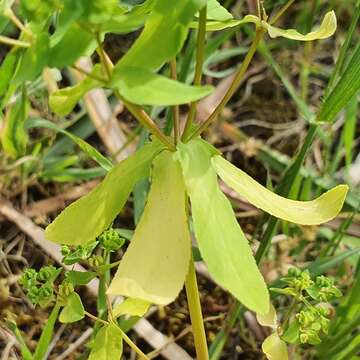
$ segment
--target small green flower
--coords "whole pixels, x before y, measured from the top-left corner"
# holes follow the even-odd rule
[[[110,229],[105,231],[98,237],[98,239],[101,247],[105,250],[109,252],[113,252],[118,250],[119,249],[124,245],[125,241],[125,239],[120,236],[117,231],[113,229]]]

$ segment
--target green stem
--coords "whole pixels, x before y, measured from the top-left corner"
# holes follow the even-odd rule
[[[185,281],[185,285],[188,302],[193,334],[194,338],[197,360],[209,360],[208,350],[205,331],[204,326],[199,295],[193,258],[191,259],[189,267],[189,271]]]
[[[276,14],[273,19],[270,19],[269,24],[272,25],[281,17],[292,4],[295,0],[289,0]]]
[[[173,107],[172,105],[172,114],[174,133],[174,142],[176,146],[178,142],[180,137],[180,126],[179,111],[179,107],[178,105],[174,105]],[[171,78],[175,80],[177,80],[177,69],[176,58],[175,58],[170,61],[170,66]]]
[[[6,44],[8,45],[21,47],[26,48],[30,47],[30,43],[18,40],[13,39],[5,36],[0,35],[0,43]]]
[[[171,142],[169,140],[161,130],[157,126],[147,113],[140,107],[134,104],[128,102],[124,99],[121,96],[118,92],[116,92],[118,97],[121,99],[124,105],[137,120],[145,127],[165,145],[172,151],[176,151],[175,145]]]
[[[201,9],[199,13],[198,26],[197,42],[196,55],[196,63],[194,79],[194,85],[198,86],[201,85],[202,71],[204,59],[204,54],[206,31],[206,22],[207,6]],[[195,117],[196,113],[196,109],[197,101],[193,101],[190,106],[189,112],[187,118],[182,136],[182,140],[186,139],[189,134],[190,129]]]
[[[214,111],[208,118],[208,119],[201,124],[186,141],[198,136],[207,129],[210,125],[217,117],[234,94],[238,88],[245,74],[252,59],[255,54],[257,47],[263,36],[264,32],[264,28],[258,28],[256,31],[256,35],[254,40],[250,47],[248,52],[239,69],[232,83],[223,98]]]
[[[176,148],[174,144],[170,142],[163,132],[161,131],[150,117],[141,107],[135,104],[131,103],[127,101],[120,95],[119,91],[114,91],[115,95],[122,101],[124,105],[135,118],[156,137],[165,145],[172,151],[176,151]],[[101,61],[110,79],[113,67],[111,60],[105,51],[102,45],[100,37],[97,38],[98,44],[98,50]]]

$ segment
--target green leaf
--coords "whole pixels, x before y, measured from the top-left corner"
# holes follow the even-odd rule
[[[107,175],[101,184],[96,187],[89,193],[66,208],[46,229],[45,234],[48,240],[58,243],[72,245],[83,245],[93,240],[106,229],[107,229],[116,216],[122,209],[134,186],[137,181],[148,176],[152,159],[164,147],[157,142],[153,142],[146,145],[133,155],[116,165]]]
[[[175,105],[188,103],[199,99],[211,93],[213,88],[210,86],[190,86],[160,75],[154,74],[150,70],[132,67],[119,67],[115,69],[112,82],[110,86],[116,87],[125,99],[133,103],[141,105]]]
[[[320,109],[319,114],[317,120],[320,121],[332,122],[336,117],[336,116],[348,103],[358,92],[360,88],[360,42],[355,49],[352,56],[341,77],[333,89],[325,100]]]
[[[56,305],[55,305],[50,315],[42,332],[33,357],[33,360],[43,360],[47,351],[53,335],[54,329],[55,324],[59,314],[60,306]]]
[[[277,320],[277,316],[276,311],[271,302],[270,305],[269,312],[263,315],[261,314],[256,314],[257,321],[258,321],[261,326],[265,326],[274,328],[275,330],[278,324]]]
[[[233,18],[232,14],[225,8],[222,6],[220,4],[217,0],[208,0],[207,3],[207,19],[212,20],[225,21]]]
[[[164,0],[158,0],[155,4],[151,14],[145,24],[144,30],[130,49],[122,58],[115,67],[128,66],[139,68],[144,68],[150,70],[155,70],[172,58],[180,51],[188,33],[188,26],[194,15],[207,2],[204,0],[187,0],[189,1],[177,0],[172,1]]]
[[[15,76],[13,80],[16,84],[20,84],[26,81],[30,81],[35,79],[41,72],[48,62],[50,42],[48,33],[40,33],[36,38],[33,44],[27,49],[22,57],[18,68]]]
[[[26,146],[28,138],[24,125],[28,115],[28,110],[29,106],[27,97],[24,91],[16,102],[8,111],[5,117],[5,126],[2,132],[1,137],[1,141],[4,151],[10,155],[15,158],[22,156],[26,150]]]
[[[179,144],[179,153],[187,190],[190,199],[195,232],[201,254],[207,265],[210,273],[217,282],[226,288],[241,302],[250,309],[261,314],[266,314],[269,310],[269,294],[263,278],[257,266],[248,242],[241,229],[235,217],[233,210],[229,201],[221,191],[219,187],[216,174],[211,165],[211,157],[217,154],[210,145],[199,139],[195,139],[186,144]]]
[[[248,201],[252,204],[274,216],[292,222],[305,225],[314,225],[326,222],[335,217],[340,212],[348,190],[348,185],[339,185],[314,200],[305,202],[287,199],[276,194],[267,189],[244,172],[233,165],[220,156],[216,156],[211,160],[215,170],[226,184],[232,188]]]
[[[7,93],[9,85],[14,75],[17,66],[19,62],[21,52],[18,48],[14,48],[7,54],[0,67],[0,98],[1,98]]]
[[[99,77],[101,79],[103,76],[102,68],[100,64],[94,66],[91,72],[91,76],[86,77],[80,82],[73,86],[64,88],[56,91],[51,94],[49,99],[49,103],[52,110],[58,115],[63,116],[69,114],[73,109],[76,105],[79,100],[89,91],[97,87],[100,87],[105,84],[92,76]]]
[[[122,353],[123,348],[122,341],[123,336],[121,331],[118,326],[113,323],[109,323],[109,325],[106,325],[99,330],[97,334],[93,343],[91,352],[89,356],[88,360],[120,360]]]
[[[350,166],[352,162],[354,142],[356,131],[357,118],[358,108],[358,104],[357,95],[355,95],[350,101],[346,108],[345,122],[342,134],[342,139],[345,149],[345,154],[346,166]]]
[[[26,124],[26,128],[36,128],[40,127],[49,129],[54,130],[63,134],[67,136],[79,146],[81,150],[100,165],[104,169],[109,172],[113,167],[113,163],[104,156],[96,149],[88,143],[79,137],[65,130],[53,123],[47,120],[43,119],[29,119]]]
[[[74,64],[77,59],[82,56],[89,56],[93,53],[97,46],[96,40],[94,36],[90,31],[86,30],[76,22],[72,22],[71,26],[69,28],[61,39],[61,40],[54,44],[51,41],[51,46],[49,62],[49,66],[52,67],[62,68],[63,67]]]
[[[8,11],[12,6],[15,0],[0,0],[0,14],[2,14],[2,15]]]
[[[75,291],[68,296],[66,305],[64,307],[61,312],[59,316],[59,321],[62,323],[72,323],[80,320],[84,318],[85,314],[84,312],[84,308],[80,297]]]
[[[114,319],[122,315],[128,315],[141,317],[148,311],[150,304],[149,302],[141,299],[128,298],[122,302],[114,307],[113,312]]]
[[[263,27],[268,33],[271,38],[281,37],[301,41],[310,41],[327,38],[333,35],[336,30],[337,24],[335,13],[331,11],[325,15],[319,28],[309,33],[304,35],[298,32],[294,29],[281,29],[273,26],[253,15],[247,15],[242,19],[230,19],[226,21],[208,21],[206,25],[206,31],[216,31],[241,25],[248,23],[252,23],[256,25],[256,27]],[[195,28],[199,25],[195,22],[191,23],[191,27]]]
[[[87,284],[97,276],[97,273],[88,271],[77,271],[71,270],[66,272],[66,279],[72,283],[74,285],[85,285]]]
[[[173,301],[177,296],[183,286],[188,269],[190,258],[191,244],[185,209],[185,187],[180,166],[173,153],[168,151],[164,151],[154,159],[152,183],[147,202],[143,213],[130,244],[120,264],[117,272],[109,287],[108,293],[122,295],[147,301],[153,303],[165,305]]]
[[[274,332],[274,333],[267,337],[264,341],[262,345],[262,349],[263,351],[266,355],[268,360],[287,360],[288,358],[288,353],[286,344],[279,336],[277,332]]]
[[[321,39],[325,39],[331,36],[335,33],[337,27],[337,23],[336,16],[334,11],[329,11],[331,12],[326,13],[322,22],[318,29],[304,35],[298,32],[294,29],[290,29],[284,30],[270,25],[266,22],[262,21],[263,26],[267,29],[268,33],[271,38],[282,37],[294,40],[301,41],[311,41]]]

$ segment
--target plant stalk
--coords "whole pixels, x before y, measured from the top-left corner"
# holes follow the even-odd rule
[[[26,48],[30,47],[30,43],[19,40],[14,39],[4,36],[0,35],[0,43],[2,43],[8,45],[21,47]]]
[[[258,45],[262,38],[265,30],[262,28],[257,28],[255,38],[253,42],[235,77],[232,83],[223,98],[214,111],[193,133],[187,140],[190,140],[198,136],[206,130],[217,117],[234,94],[238,88],[244,76],[255,53]]]
[[[172,151],[176,151],[175,145],[171,142],[168,139],[165,135],[157,126],[147,113],[139,106],[135,104],[131,103],[127,101],[122,97],[118,91],[114,91],[115,95],[122,101],[124,105],[135,118],[156,137],[165,145]],[[103,48],[100,37],[98,40],[98,50],[101,61],[110,79],[113,66],[111,60]]]
[[[204,326],[199,295],[193,258],[191,258],[189,267],[189,271],[185,281],[185,285],[189,309],[194,339],[196,352],[196,356],[197,360],[209,360],[208,350],[205,331]]]
[[[198,28],[197,40],[196,57],[196,62],[194,78],[194,85],[198,86],[201,85],[202,71],[204,59],[204,54],[206,31],[206,20],[207,8],[206,6],[199,11]],[[190,106],[189,112],[186,121],[182,137],[183,141],[187,137],[192,124],[195,118],[197,101],[193,101]]]
[[[180,137],[180,127],[179,110],[179,106],[175,104],[172,108],[173,130],[174,128],[174,140],[176,146],[178,142]],[[175,58],[170,61],[170,67],[171,77],[173,80],[177,80],[177,69],[176,58]]]

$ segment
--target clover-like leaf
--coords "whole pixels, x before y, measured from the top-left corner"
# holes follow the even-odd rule
[[[89,356],[88,360],[119,360],[122,354],[123,347],[122,340],[123,337],[122,332],[116,324],[111,322],[108,324],[101,328],[96,335],[95,339],[93,343],[91,352]]]
[[[277,332],[274,332],[263,341],[262,348],[263,351],[266,355],[268,360],[287,360],[288,358],[288,353],[286,344],[279,336]]]
[[[164,147],[158,142],[152,142],[144,146],[133,155],[116,165],[107,175],[104,180],[89,193],[66,208],[46,229],[45,234],[48,240],[61,244],[76,245],[83,245],[93,240],[107,228],[121,210],[130,194],[134,186],[139,180],[148,176],[152,159]]]
[[[343,205],[348,189],[348,185],[339,185],[323,194],[315,200],[309,201],[299,201],[287,199],[272,192],[257,182],[243,171],[239,169],[220,156],[216,156],[212,160],[213,167],[224,182],[252,204],[274,216],[295,223],[305,225],[317,225],[328,221],[335,217],[340,211]]]
[[[230,203],[220,189],[215,171],[211,165],[211,157],[217,155],[217,151],[208,144],[200,139],[195,139],[186,144],[179,144],[179,155],[186,184],[187,191],[190,198],[195,233],[201,254],[208,267],[209,272],[218,283],[226,288],[241,302],[250,309],[265,315],[269,310],[269,294],[263,278],[257,266],[247,240],[238,223]]]
[[[174,300],[183,286],[188,269],[190,258],[191,244],[185,209],[185,187],[180,165],[171,152],[164,151],[154,159],[152,183],[144,211],[128,248],[120,264],[117,272],[108,289],[109,294],[116,294],[144,300],[153,303],[165,305]]]
[[[70,323],[75,322],[80,320],[85,317],[84,309],[80,296],[75,292],[73,292],[68,296],[66,304],[62,310],[59,316],[59,321],[63,323]]]
[[[162,106],[182,104],[197,100],[205,96],[210,94],[213,88],[212,86],[192,86],[167,78],[167,77],[155,74],[146,69],[127,66],[115,68],[112,81],[110,86],[115,87],[125,99],[133,103],[141,105],[164,105]]]

